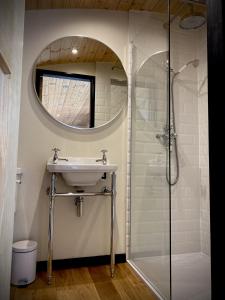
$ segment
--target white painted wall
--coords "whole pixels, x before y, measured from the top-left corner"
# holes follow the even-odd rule
[[[0,299],[9,300],[10,288],[11,260],[13,233],[13,229],[15,202],[16,178],[17,153],[18,141],[19,114],[20,106],[21,86],[22,64],[23,31],[24,17],[24,0],[0,1],[0,49],[7,61],[11,70],[11,76],[6,76],[0,71],[0,156],[0,245]]]
[[[46,189],[50,181],[49,175],[46,171],[46,160],[52,155],[51,150],[54,146],[60,147],[62,156],[86,156],[101,157],[100,149],[109,149],[108,156],[109,160],[118,164],[117,181],[117,228],[118,236],[116,248],[117,253],[125,253],[125,205],[126,183],[126,169],[127,155],[126,151],[127,131],[126,111],[108,128],[86,134],[79,132],[69,131],[53,122],[45,115],[36,100],[32,87],[31,76],[33,63],[43,48],[52,41],[65,36],[76,35],[82,35],[99,40],[107,45],[119,56],[126,70],[127,63],[128,14],[123,12],[118,12],[115,18],[115,12],[106,11],[72,10],[54,10],[50,11],[26,12],[24,48],[22,99],[20,122],[20,139],[18,165],[23,168],[23,182],[20,187],[15,218],[14,240],[29,238],[38,241],[38,260],[47,260],[48,206],[48,198],[46,194]],[[56,199],[55,211],[54,259],[62,258],[83,257],[108,254],[110,237],[109,233],[110,225],[110,201],[102,198],[85,200],[83,218],[77,218],[73,199]],[[65,186],[59,178],[57,186],[61,190],[67,191],[72,189]]]
[[[163,25],[166,19],[165,15],[154,13],[150,13],[145,11],[139,12],[132,11],[129,15],[129,42],[132,43],[135,48],[133,52],[132,65],[133,73],[137,72],[145,61],[154,54],[158,52],[165,51],[169,49],[168,38],[168,32],[164,29]]]

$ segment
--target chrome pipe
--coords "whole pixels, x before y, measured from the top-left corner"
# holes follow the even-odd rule
[[[75,204],[77,208],[77,215],[78,217],[82,217],[83,215],[83,203],[84,201],[82,196],[79,196],[75,198]]]
[[[110,265],[111,275],[112,279],[114,277],[115,265],[115,247],[114,243],[115,235],[115,213],[116,187],[116,176],[115,172],[112,173],[111,182],[111,220],[111,241],[110,250],[111,260]]]
[[[78,217],[82,217],[83,215],[83,200],[79,201],[79,203],[77,205],[77,215]]]
[[[87,196],[111,196],[112,194],[112,192],[91,192],[87,193],[83,192],[85,193],[55,193],[54,196],[57,197],[69,197],[73,196],[71,197]]]
[[[51,183],[49,196],[50,200],[49,207],[49,219],[48,238],[48,257],[47,270],[47,274],[48,284],[51,284],[52,278],[52,268],[53,250],[53,239],[54,221],[54,211],[55,189],[56,177],[55,173],[52,173],[51,179]]]
[[[111,230],[110,249],[110,253],[111,259],[110,263],[111,277],[114,277],[115,261],[115,251],[114,247],[115,231],[115,213],[116,191],[116,175],[114,171],[111,175],[111,191],[100,192],[96,192],[82,193],[84,192],[76,193],[56,193],[56,180],[57,178],[55,173],[52,173],[51,178],[51,183],[49,195],[50,200],[49,205],[49,216],[48,239],[48,255],[47,270],[47,274],[48,284],[51,284],[52,280],[52,271],[53,249],[53,241],[54,219],[54,209],[55,197],[66,197],[101,196],[111,196]],[[82,215],[82,207],[80,213]]]

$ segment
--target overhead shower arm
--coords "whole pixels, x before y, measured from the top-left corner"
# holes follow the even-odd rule
[[[202,7],[206,7],[206,2],[203,0],[197,0],[199,1],[195,0],[181,0],[181,2],[188,4],[188,3],[194,5],[201,6]]]
[[[183,9],[185,7],[185,3],[183,3],[177,11],[175,15],[173,15],[170,19],[170,15],[169,17],[169,21],[165,22],[163,25],[164,28],[167,29],[168,29],[169,23],[171,24],[179,15],[179,14]]]

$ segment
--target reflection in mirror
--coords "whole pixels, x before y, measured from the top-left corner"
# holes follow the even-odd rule
[[[86,128],[94,127],[94,123],[95,85],[95,77],[85,75],[69,74],[62,72],[52,71],[40,69],[36,69],[36,90],[42,104],[54,119],[71,126]]]
[[[120,60],[114,52],[101,42],[89,38],[81,37],[66,37],[55,41],[45,48],[41,53],[36,61],[34,69],[34,85],[39,101],[51,117],[63,124],[71,127],[80,128],[90,128],[102,126],[115,118],[121,111],[127,100],[127,77]]]

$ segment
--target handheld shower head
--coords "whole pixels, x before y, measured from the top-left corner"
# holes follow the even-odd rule
[[[199,65],[199,59],[196,59],[189,62],[193,65],[193,67],[197,68]]]
[[[188,65],[192,64],[191,65],[196,68],[197,66],[198,68],[199,63],[199,59],[196,59],[192,60],[188,62],[179,69],[176,74],[178,74],[185,70],[188,66]]]

